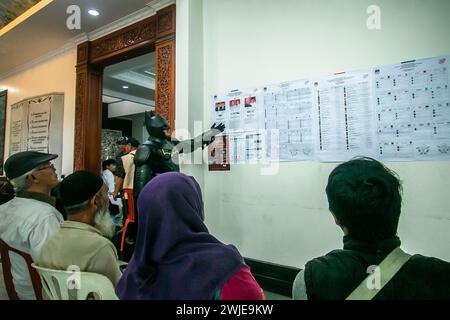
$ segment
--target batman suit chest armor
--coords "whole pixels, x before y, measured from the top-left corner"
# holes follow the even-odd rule
[[[173,171],[179,171],[178,158],[178,153],[174,150],[175,144],[168,140],[164,140],[164,143],[152,143],[148,145],[151,150],[149,161],[154,173],[156,174],[161,173]]]

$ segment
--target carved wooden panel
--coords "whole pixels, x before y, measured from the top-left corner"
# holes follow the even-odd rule
[[[89,48],[89,42],[85,42],[85,43],[80,44],[77,49],[77,61],[78,65],[84,64],[88,63],[88,58],[89,58],[88,54]]]
[[[77,67],[76,92],[75,119],[74,159],[74,170],[88,170],[96,173],[100,173],[100,150],[101,112],[101,100],[102,76],[98,68],[92,66],[85,65]]]
[[[86,115],[84,139],[85,145],[85,150],[87,157],[85,157],[85,170],[87,170],[97,174],[101,174],[101,138],[102,116],[102,98],[101,94],[102,90],[102,73],[96,69],[92,69],[89,73],[89,89],[91,93],[89,99],[87,106]]]
[[[85,112],[84,111],[84,107],[86,104],[86,95],[88,91],[87,85],[88,81],[87,67],[77,72],[76,85],[76,94],[75,117],[75,128],[74,151],[74,169],[79,170],[84,168],[84,159],[85,155],[84,150],[84,136],[83,121]]]
[[[174,128],[175,100],[175,40],[172,39],[161,42],[156,45],[155,62],[156,77],[155,94],[155,111],[169,121],[172,131]]]
[[[160,38],[172,34],[174,34],[176,29],[176,19],[175,21],[176,13],[176,9],[175,4],[164,9],[159,11],[157,15],[157,37]]]
[[[106,36],[92,42],[90,53],[90,62],[96,61],[105,56],[109,56],[119,51],[138,46],[144,45],[150,42],[154,42],[156,38],[156,19],[154,16],[149,18]]]

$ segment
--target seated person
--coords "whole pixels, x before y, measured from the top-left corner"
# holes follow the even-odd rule
[[[45,268],[60,270],[66,270],[71,266],[78,266],[81,272],[89,272],[101,274],[110,279],[115,286],[121,276],[117,252],[111,241],[106,238],[111,238],[113,234],[113,226],[111,217],[108,210],[109,202],[107,188],[101,177],[87,171],[78,171],[65,178],[60,185],[60,195],[65,207],[67,215],[67,221],[63,222],[59,231],[45,244],[37,261],[38,265]]]
[[[28,151],[14,154],[6,160],[4,167],[6,175],[14,189],[16,197],[0,206],[0,238],[11,247],[29,254],[35,262],[45,242],[55,233],[59,230],[63,217],[55,207],[56,199],[50,196],[51,190],[58,184],[58,178],[54,167],[50,161],[56,159],[57,155]],[[20,300],[36,300],[28,268],[24,259],[11,251],[10,256],[14,287]]]
[[[345,299],[368,277],[368,272],[381,263],[392,251],[400,246],[401,242],[396,234],[401,210],[401,185],[395,174],[376,160],[368,158],[358,158],[338,165],[330,174],[326,191],[330,210],[336,223],[344,231],[343,250],[335,250],[321,257],[309,261],[294,281],[293,294],[294,299]],[[374,299],[450,299],[450,263],[434,258],[417,255],[411,257],[374,297]]]
[[[116,293],[120,299],[155,299],[159,300],[198,299],[208,300],[217,299],[255,300],[264,299],[263,292],[251,273],[237,249],[231,245],[225,245],[209,233],[204,221],[203,204],[200,187],[194,178],[180,173],[171,172],[161,174],[152,179],[142,190],[138,200],[139,224],[134,254],[116,288]]]

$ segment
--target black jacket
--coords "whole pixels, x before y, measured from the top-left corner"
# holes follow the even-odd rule
[[[308,299],[334,299],[343,300],[368,276],[367,270],[370,265],[379,265],[382,261],[392,250],[400,245],[400,240],[396,237],[371,245],[355,240],[348,236],[344,236],[344,250],[335,250],[323,256],[310,261],[305,265],[305,282]],[[374,300],[391,299],[450,299],[450,263],[434,258],[414,254],[410,259],[374,298]]]

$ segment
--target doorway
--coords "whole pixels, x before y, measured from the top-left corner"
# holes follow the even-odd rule
[[[77,65],[75,127],[74,170],[87,170],[97,174],[101,173],[102,150],[101,146],[102,134],[102,122],[104,115],[103,107],[104,95],[109,99],[120,99],[121,101],[112,100],[108,105],[115,102],[126,102],[124,97],[128,97],[127,103],[141,104],[149,112],[153,100],[154,110],[169,121],[171,128],[174,128],[175,100],[175,5],[172,5],[159,11],[155,15],[96,40],[80,44],[77,49]],[[118,71],[114,68],[120,68],[120,63],[129,63],[135,58],[144,60],[152,57],[147,55],[153,55],[153,69],[149,68],[141,71],[146,75],[154,77],[154,88],[153,93],[137,86],[132,88],[124,83],[126,76],[113,77],[111,81],[103,76],[105,72]],[[103,84],[104,80],[106,84],[105,90],[109,90],[107,86],[118,87],[130,92],[134,90],[143,92],[143,100],[134,98],[132,94],[125,93],[119,98],[107,91],[103,92]],[[140,119],[132,114],[118,118],[138,123]],[[147,106],[144,100],[151,101]]]
[[[116,142],[122,136],[132,137],[141,143],[147,140],[148,134],[144,126],[144,112],[155,111],[155,57],[154,52],[147,54],[108,66],[104,69],[103,76],[102,119],[102,161],[109,159],[114,159],[117,153]]]

